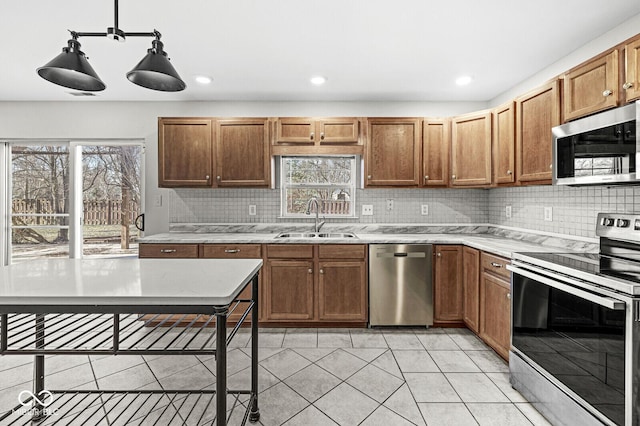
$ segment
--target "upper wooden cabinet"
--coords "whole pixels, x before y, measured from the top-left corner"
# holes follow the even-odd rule
[[[360,140],[359,121],[357,118],[324,118],[320,119],[308,118],[278,118],[276,121],[276,131],[275,144],[282,144],[358,144]]]
[[[451,147],[451,186],[486,186],[491,184],[492,178],[491,172],[492,162],[491,156],[492,132],[491,111],[483,111],[455,117],[452,120]]]
[[[608,53],[595,58],[569,71],[564,77],[564,119],[568,121],[577,118],[599,111],[617,106],[619,94],[619,63],[618,50],[614,49]]]
[[[159,187],[268,187],[270,183],[269,130],[269,121],[265,118],[212,119],[203,118],[159,118],[159,147],[158,151],[159,171]]]
[[[518,183],[550,183],[552,175],[552,137],[551,128],[561,123],[560,108],[560,84],[558,80],[554,80],[516,99],[516,174]]]
[[[423,186],[447,186],[449,182],[450,132],[450,128],[451,124],[449,119],[437,119],[424,119],[423,124],[422,157],[423,159]]]
[[[241,119],[221,119],[215,121],[216,157],[216,186],[223,187],[268,187],[270,183],[269,130],[268,120],[263,118],[254,119],[249,118]]]
[[[212,185],[213,167],[213,156],[214,152],[212,135],[213,123],[211,119],[189,118],[160,118],[158,130],[158,187],[206,187]]]
[[[494,109],[493,114],[493,180],[497,185],[511,184],[515,183],[515,104],[511,101]]]
[[[622,85],[623,95],[626,102],[629,102],[640,98],[640,36],[635,39],[630,41],[624,46],[625,61],[625,77],[624,82]]]
[[[420,180],[421,119],[415,118],[369,118],[368,123],[368,137],[366,145],[365,186],[419,186]]]

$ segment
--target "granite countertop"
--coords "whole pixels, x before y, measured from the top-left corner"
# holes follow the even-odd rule
[[[271,228],[266,226],[216,225],[185,225],[176,227],[172,232],[153,235],[142,238],[140,243],[155,243],[230,244],[402,244],[461,244],[508,258],[515,252],[597,252],[597,241],[590,241],[586,239],[575,240],[543,235],[509,231],[485,225],[451,226],[425,226],[373,225],[347,226],[334,225],[323,228],[321,232],[351,232],[356,234],[357,238],[276,238],[279,232],[310,232],[308,225],[302,228],[298,226],[291,227],[275,226]]]

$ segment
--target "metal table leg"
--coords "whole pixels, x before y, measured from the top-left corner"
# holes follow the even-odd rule
[[[252,294],[253,306],[251,320],[251,340],[252,344],[251,369],[251,394],[253,398],[253,403],[251,408],[249,420],[254,423],[259,420],[260,414],[258,404],[258,316],[259,312],[258,295],[258,274],[256,274],[252,281]]]
[[[216,318],[216,402],[217,426],[226,426],[226,419],[227,403],[226,399],[227,395],[227,353],[226,330],[226,323],[228,310],[228,306],[215,306],[214,310]]]
[[[40,421],[45,417],[44,412],[45,407],[42,403],[44,398],[43,394],[45,373],[44,368],[44,355],[35,355],[34,364],[34,379],[33,390],[34,399],[32,421]],[[36,349],[43,349],[45,346],[45,314],[35,314],[35,327],[36,331],[35,340],[35,345]]]

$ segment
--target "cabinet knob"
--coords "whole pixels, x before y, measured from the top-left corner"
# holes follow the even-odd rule
[[[321,132],[320,137],[321,140],[324,140],[325,138],[324,132]]]
[[[313,273],[313,269],[309,268],[308,271],[309,274],[312,274]]]
[[[227,253],[239,253],[240,251],[240,249],[225,249],[224,252]]]
[[[371,180],[369,179],[372,179],[372,177],[373,176],[369,175],[368,174],[367,179]]]
[[[207,181],[210,180],[210,176],[208,175],[206,175],[205,178]]]
[[[320,269],[319,272],[320,274],[324,274],[324,273],[323,269]]]
[[[608,97],[608,96],[612,95],[613,92],[610,90],[604,90],[606,91],[602,91],[604,92],[602,93],[604,97]]]
[[[424,178],[425,182],[427,180],[429,180],[429,175],[425,175]]]
[[[507,293],[506,296],[506,298],[510,300],[511,298],[511,297],[510,293]]]
[[[627,90],[633,87],[633,83],[631,82],[626,82],[628,83],[624,83],[623,88],[623,89]]]
[[[549,169],[552,170],[553,168],[553,164],[550,164]]]
[[[221,180],[221,176],[217,176],[216,178],[219,182]]]
[[[440,252],[438,252],[437,255],[437,257],[441,257],[442,256]]]
[[[507,170],[506,174],[508,175],[512,175],[512,171],[511,170]]]
[[[452,179],[455,180],[456,179],[456,175],[454,175],[456,174],[452,175]]]
[[[310,135],[310,140],[314,140],[314,132],[311,132]]]

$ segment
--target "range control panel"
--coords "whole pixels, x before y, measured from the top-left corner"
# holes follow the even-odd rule
[[[596,235],[610,238],[635,241],[640,241],[640,215],[619,213],[599,213],[598,215],[596,229]]]

